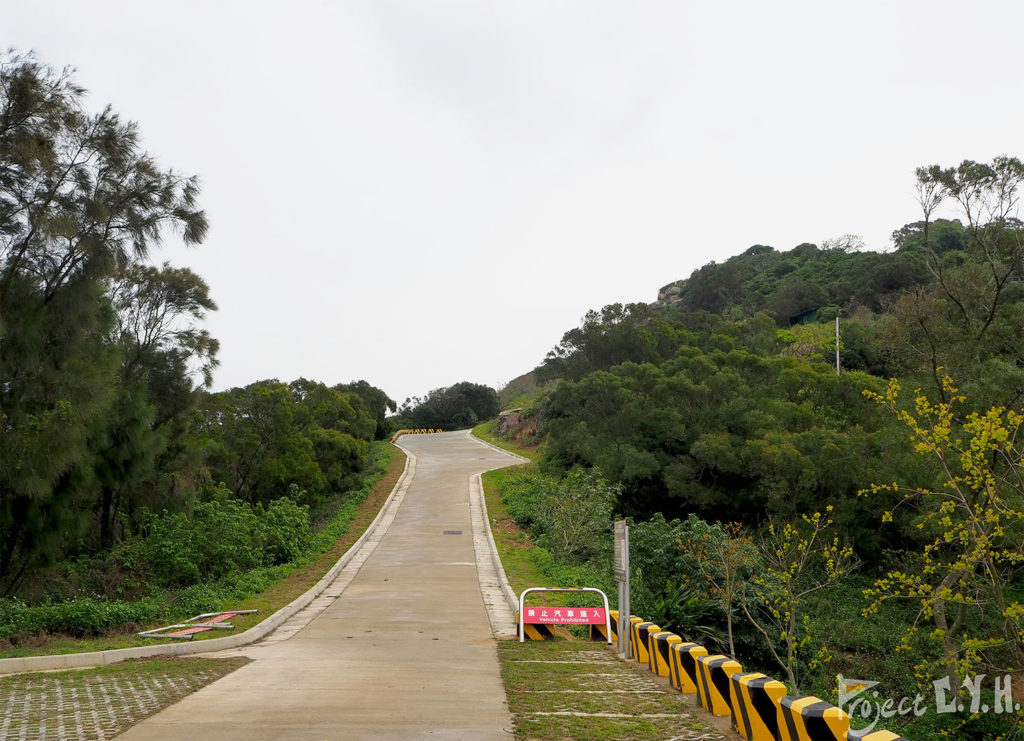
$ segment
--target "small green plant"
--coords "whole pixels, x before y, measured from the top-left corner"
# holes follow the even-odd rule
[[[756,571],[761,559],[752,540],[739,523],[708,525],[691,515],[689,519],[704,526],[702,527],[691,526],[688,540],[679,540],[679,546],[691,556],[711,594],[725,615],[729,656],[736,656],[733,625],[733,616],[745,594],[747,578]]]

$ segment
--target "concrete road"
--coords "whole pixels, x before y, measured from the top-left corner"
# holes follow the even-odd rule
[[[305,627],[287,624],[260,644],[235,651],[253,658],[253,662],[150,718],[120,737],[126,739],[418,739],[510,739],[512,724],[500,679],[495,644],[478,577],[470,512],[470,485],[473,474],[518,463],[516,459],[470,438],[465,432],[403,436],[398,442],[415,456],[415,470],[385,533],[367,546],[373,553],[350,563],[343,587],[333,591],[329,604]]]

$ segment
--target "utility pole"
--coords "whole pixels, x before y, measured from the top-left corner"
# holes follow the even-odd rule
[[[835,324],[835,335],[836,357],[836,366],[837,376],[841,376],[840,355],[840,337],[839,320],[838,309]]]

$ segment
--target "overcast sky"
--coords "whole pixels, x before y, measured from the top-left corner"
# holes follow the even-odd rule
[[[144,147],[166,167],[201,177],[211,232],[195,250],[170,243],[153,259],[190,267],[206,279],[220,308],[207,324],[222,345],[215,389],[273,377],[286,381],[302,376],[333,384],[364,378],[398,400],[467,379],[497,387],[535,366],[586,311],[613,302],[654,301],[659,287],[760,243],[784,249],[845,234],[861,234],[870,250],[889,249],[891,231],[920,217],[912,194],[916,166],[1024,155],[1024,103],[1020,41],[1024,2],[856,2],[641,2],[497,0],[244,0],[4,0],[0,18],[0,45],[30,50],[53,67],[74,66],[94,111],[107,104],[139,125]]]

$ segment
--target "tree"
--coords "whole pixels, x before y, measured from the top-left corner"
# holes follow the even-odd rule
[[[363,379],[347,384],[340,384],[333,387],[336,391],[355,394],[362,401],[362,408],[373,416],[376,421],[375,439],[380,440],[388,438],[393,431],[387,421],[388,412],[395,413],[397,409],[396,402],[387,396],[383,390],[373,386]]]
[[[957,409],[967,401],[948,376],[943,376],[942,399],[933,401],[917,390],[911,412],[900,403],[901,385],[895,378],[883,393],[865,392],[867,396],[890,411],[910,431],[917,453],[937,463],[940,474],[937,482],[926,481],[908,486],[897,483],[872,485],[865,493],[888,493],[896,497],[896,507],[916,508],[918,529],[926,539],[918,555],[920,567],[889,571],[866,592],[871,601],[865,612],[873,615],[887,600],[904,599],[918,603],[920,613],[903,640],[902,650],[908,650],[921,622],[931,622],[935,629],[929,636],[941,645],[941,658],[937,666],[922,659],[916,670],[924,676],[945,675],[955,689],[968,674],[983,666],[1018,668],[1024,663],[1024,605],[1013,593],[1014,579],[1024,568],[1024,414],[998,406],[958,418]],[[892,508],[882,518],[892,520]]]
[[[495,418],[500,410],[497,393],[494,389],[484,385],[464,381],[448,387],[444,387],[433,390],[424,398],[407,399],[399,413],[407,419],[410,425],[417,428],[457,429],[471,427],[481,421]]]
[[[538,371],[538,377],[542,382],[559,378],[578,380],[587,374],[599,370],[604,370],[626,362],[638,363],[659,361],[669,357],[678,344],[678,332],[667,322],[655,316],[647,304],[609,304],[599,312],[591,310],[586,314],[580,327],[570,330],[564,334],[560,343],[548,353]]]
[[[776,527],[772,522],[758,544],[763,569],[750,580],[749,587],[752,594],[741,597],[739,603],[749,621],[762,636],[771,655],[786,673],[792,695],[800,695],[800,681],[805,673],[828,661],[828,653],[824,646],[815,651],[808,631],[807,600],[810,595],[836,584],[857,566],[852,549],[841,544],[837,536],[828,537],[833,524],[829,516],[831,505],[823,516],[820,512],[802,516],[795,522]],[[758,600],[762,609],[756,611],[751,603]]]
[[[928,166],[916,169],[919,198],[925,218],[921,231],[926,265],[933,281],[930,289],[919,291],[917,299],[902,316],[918,346],[928,348],[924,356],[935,383],[935,390],[942,392],[940,365],[967,382],[983,378],[990,371],[984,367],[995,356],[1009,357],[1018,368],[1024,367],[1024,354],[1020,349],[1024,340],[1024,298],[1019,283],[1024,274],[1024,226],[1019,218],[1019,189],[1024,179],[1024,161],[1003,155],[986,164],[965,160],[955,167]],[[950,249],[930,237],[931,214],[944,202],[954,203],[964,221],[961,249]],[[1012,396],[1003,398],[1004,402],[1024,395],[1024,375],[1017,373],[1010,383],[988,384],[1009,387]]]
[[[290,491],[304,492],[304,501],[316,512],[330,497],[354,487],[364,466],[376,425],[371,415],[362,410],[359,397],[307,379],[299,379],[289,384],[269,380],[205,396],[200,408],[202,420],[195,434],[206,451],[210,473],[216,482],[223,482],[236,496],[254,504],[270,502]]]
[[[210,385],[219,345],[199,324],[209,311],[217,310],[205,282],[191,270],[171,268],[166,262],[162,267],[134,264],[108,280],[108,291],[115,313],[115,324],[108,341],[120,349],[121,359],[116,395],[106,427],[95,437],[96,479],[98,490],[99,547],[106,549],[112,545],[115,525],[122,511],[132,515],[141,501],[151,507],[177,506],[169,487],[158,481],[162,473],[178,467],[175,463],[185,452],[182,442],[188,428],[189,416],[196,404],[198,388]],[[153,492],[152,501],[143,499],[143,489]]]
[[[197,179],[162,170],[149,155],[139,149],[136,126],[123,121],[108,108],[93,116],[82,109],[83,89],[74,82],[70,70],[55,71],[29,56],[0,55],[0,593],[12,591],[30,564],[55,555],[88,525],[89,505],[81,495],[95,486],[90,442],[107,424],[117,393],[119,351],[106,340],[115,325],[115,313],[103,283],[148,254],[170,232],[177,232],[188,245],[201,242],[208,226],[204,213],[196,207]]]
[[[618,498],[620,488],[606,480],[598,469],[576,469],[565,475],[554,488],[548,489],[540,500],[535,522],[542,533],[539,542],[550,550],[556,558],[566,562],[585,561],[592,557],[611,528],[613,508]]]
[[[688,522],[692,522],[688,540],[679,539],[679,546],[688,553],[697,565],[701,575],[725,614],[729,655],[736,657],[733,626],[733,614],[739,603],[746,595],[746,581],[759,563],[758,552],[751,538],[739,522],[711,525],[701,522],[691,514]],[[699,522],[703,527],[695,527]]]

